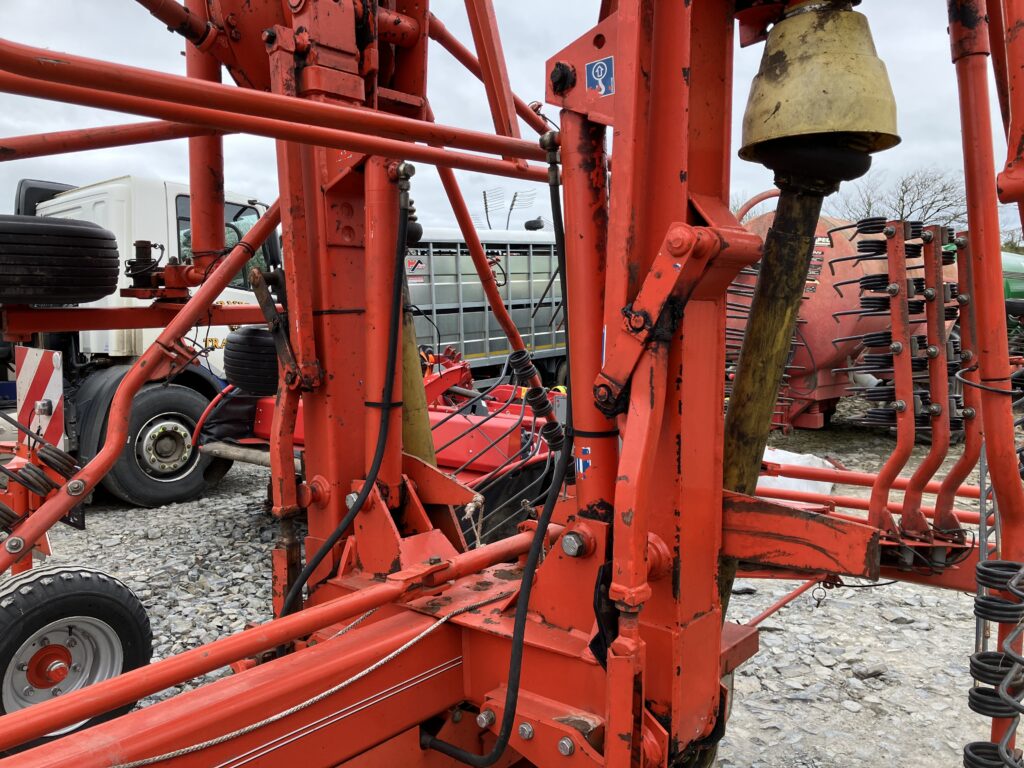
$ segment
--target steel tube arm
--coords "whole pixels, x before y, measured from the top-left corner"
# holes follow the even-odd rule
[[[232,662],[270,649],[376,607],[392,603],[410,589],[410,582],[419,582],[417,577],[409,581],[391,580],[363,587],[346,596],[320,604],[154,663],[50,701],[3,716],[0,731],[0,750],[12,747],[227,665]],[[476,573],[488,567],[516,559],[528,550],[534,536],[533,531],[527,531],[457,556],[421,575],[425,584],[436,585]],[[552,525],[546,534],[550,543],[564,530],[562,526]]]
[[[439,44],[447,51],[473,75],[483,82],[483,74],[480,62],[473,53],[458,40],[437,17],[431,14],[429,18],[428,36]],[[551,129],[540,115],[533,111],[524,100],[513,94],[512,96],[515,107],[516,113],[539,134],[544,134]]]
[[[167,26],[170,31],[178,33],[194,44],[198,45],[202,44],[212,29],[206,20],[191,12],[175,0],[135,0],[156,18]]]
[[[88,494],[114,465],[127,442],[130,416],[133,398],[145,383],[155,378],[161,378],[170,372],[167,362],[168,354],[200,319],[204,319],[210,306],[255,251],[273,232],[280,220],[280,207],[276,202],[223,260],[190,300],[174,317],[152,345],[140,356],[121,382],[111,404],[103,447],[96,456],[69,480],[65,485],[15,528],[0,552],[0,571],[5,571],[32,549],[45,532]],[[20,539],[20,546],[10,543]]]
[[[0,161],[6,161],[139,144],[215,134],[222,131],[197,125],[165,121],[152,121],[19,136],[0,139]]]
[[[38,80],[0,72],[0,90],[11,93],[142,115],[201,126],[213,130],[225,130],[264,136],[281,140],[428,163],[434,165],[539,181],[547,181],[547,170],[536,166],[523,166],[495,158],[475,155],[419,145],[400,140],[273,119],[222,112],[213,109],[197,108],[172,102],[98,91],[87,88]]]
[[[23,76],[129,95],[141,95],[200,108],[215,104],[218,110],[251,117],[258,116],[315,126],[344,129],[371,135],[455,147],[523,159],[544,160],[545,152],[533,142],[440,125],[380,112],[318,102],[277,94],[199,81],[193,79],[66,54],[0,40],[0,68]]]

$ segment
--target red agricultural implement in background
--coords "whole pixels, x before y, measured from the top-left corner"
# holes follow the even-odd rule
[[[949,0],[949,29],[960,92],[970,227],[958,237],[930,223],[862,220],[857,254],[873,265],[848,286],[878,327],[856,331],[893,388],[878,406],[898,432],[897,448],[877,476],[761,464],[814,252],[822,200],[898,141],[894,101],[864,18],[849,0],[602,0],[592,30],[546,60],[546,100],[561,109],[557,132],[511,91],[491,0],[466,1],[475,54],[456,40],[421,1],[138,0],[186,42],[186,78],[0,41],[0,90],[152,117],[154,122],[8,140],[6,158],[189,136],[193,262],[154,266],[147,286],[128,289],[153,305],[108,312],[7,302],[1,309],[4,329],[75,329],[84,323],[165,327],[117,389],[102,449],[86,466],[42,471],[58,488],[37,490],[6,519],[0,568],[25,568],[46,531],[94,489],[125,444],[133,395],[147,382],[172,379],[197,353],[182,340],[197,321],[231,322],[215,298],[280,223],[284,266],[252,279],[280,369],[268,436],[273,502],[281,533],[272,561],[275,619],[147,666],[146,632],[119,638],[102,616],[55,616],[70,590],[88,589],[102,605],[126,605],[113,580],[92,570],[54,567],[22,573],[0,586],[0,618],[23,611],[10,633],[0,734],[5,766],[404,766],[499,765],[710,766],[727,724],[730,673],[757,651],[757,627],[724,621],[736,573],[766,578],[889,577],[978,593],[976,615],[999,626],[1000,648],[973,657],[971,707],[994,718],[991,739],[965,748],[965,766],[1019,765],[1013,745],[1020,705],[1020,621],[1024,616],[1024,495],[1016,455],[1003,297],[989,89],[992,60],[1012,152],[1024,145],[1022,1]],[[403,330],[403,262],[409,237],[413,163],[436,164],[494,314],[509,338],[516,384],[542,393],[524,401],[552,460],[542,494],[523,490],[517,531],[468,543],[459,521],[481,511],[479,494],[437,466],[418,358]],[[549,182],[571,364],[567,413],[559,420],[499,294],[452,169]],[[766,44],[747,107],[739,156],[774,170],[781,197],[772,225],[761,237],[744,229],[729,209],[733,36],[738,23],[742,45]],[[280,199],[233,248],[223,242],[221,133],[252,133],[277,140]],[[441,45],[485,84],[494,133],[436,123],[425,93],[431,43]],[[985,491],[962,485],[983,449],[998,506],[1000,538],[976,540],[965,524],[990,521],[954,509],[956,495],[987,499]],[[760,474],[815,475],[871,487],[870,499],[757,492]],[[744,333],[725,403],[730,286],[758,261]],[[137,699],[227,665],[237,673],[126,715]],[[1012,153],[997,188],[1004,202],[1024,201],[1023,159]],[[936,478],[956,418],[968,439],[963,457],[942,480]],[[911,477],[900,477],[918,428],[932,431],[933,449]],[[951,309],[963,313],[961,348],[951,357],[944,324]],[[949,399],[949,366],[965,386],[963,403]],[[950,245],[956,247],[957,288],[942,269]],[[296,423],[302,403],[301,473],[296,473]],[[541,134],[540,143],[520,137],[520,119]],[[0,267],[18,264],[16,251],[0,247]],[[300,514],[309,522],[301,547],[294,522]],[[605,146],[614,134],[614,186]],[[40,442],[23,460],[45,463]],[[224,67],[239,87],[219,83]]]

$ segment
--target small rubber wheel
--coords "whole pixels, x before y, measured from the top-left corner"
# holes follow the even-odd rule
[[[68,565],[38,567],[0,583],[0,712],[7,714],[111,678],[149,663],[152,655],[152,631],[145,609],[135,594],[120,581],[95,569]],[[131,703],[86,721],[73,724],[17,749],[25,749],[121,715],[134,707]]]
[[[63,304],[91,302],[110,295],[117,289],[120,270],[120,262],[115,235],[95,223],[69,219],[15,215],[1,215],[0,220],[0,304]]]
[[[135,506],[150,507],[193,500],[199,497],[226,472],[214,462],[223,462],[200,453],[191,443],[191,436],[199,419],[209,403],[207,398],[188,387],[172,384],[151,384],[144,387],[134,399],[129,427],[129,438],[116,464],[103,480],[104,487],[117,497]]]
[[[272,334],[269,329],[259,326],[244,326],[228,334],[226,342],[224,360],[225,378],[233,385],[246,393],[263,397],[276,395],[278,388],[278,358]]]

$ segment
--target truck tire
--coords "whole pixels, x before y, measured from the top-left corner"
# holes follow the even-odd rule
[[[136,595],[122,582],[95,569],[70,565],[40,567],[0,582],[0,714],[6,714],[113,677],[148,664],[152,654],[152,631],[145,609]],[[25,749],[113,718],[130,710],[135,704],[128,704],[89,720],[74,724],[18,748]]]
[[[117,289],[120,265],[115,235],[94,223],[69,219],[8,215],[0,215],[0,304],[66,304],[91,302],[109,295]]]
[[[225,473],[212,465],[216,460],[202,454],[191,445],[191,436],[197,422],[209,403],[207,398],[190,388],[174,384],[151,384],[144,387],[134,399],[129,427],[129,439],[115,465],[103,480],[104,487],[114,495],[135,506],[154,507],[196,499]]]
[[[259,326],[244,326],[228,334],[226,342],[224,360],[225,377],[231,385],[249,394],[260,396],[274,396],[278,389],[278,359],[272,333],[266,328]]]

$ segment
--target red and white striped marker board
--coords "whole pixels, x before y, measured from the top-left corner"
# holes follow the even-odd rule
[[[64,391],[61,353],[52,351],[21,346],[15,346],[17,405],[17,420],[42,436],[48,443],[64,448]],[[25,436],[19,431],[18,441],[23,443]]]

